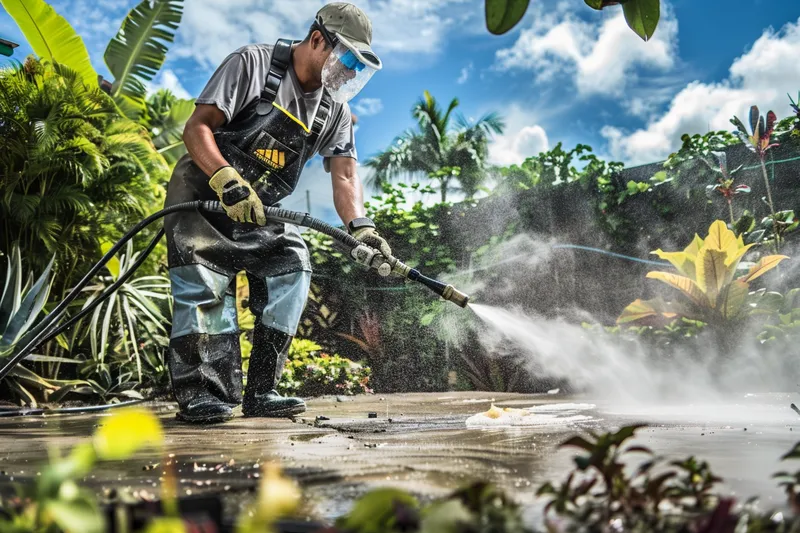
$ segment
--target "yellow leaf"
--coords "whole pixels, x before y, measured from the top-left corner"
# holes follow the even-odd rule
[[[728,268],[725,264],[727,256],[726,251],[709,248],[704,246],[699,251],[696,262],[696,266],[697,272],[696,279],[698,287],[706,294],[707,300],[712,308],[716,308],[717,296],[724,286],[728,277]]]
[[[616,322],[618,324],[623,324],[635,322],[651,317],[657,316],[659,313],[666,318],[674,318],[678,315],[672,312],[656,309],[657,304],[663,304],[660,299],[644,301],[646,300],[637,299],[626,307]]]
[[[659,280],[679,290],[694,302],[694,303],[703,307],[709,307],[708,299],[695,281],[687,277],[665,272],[656,271],[647,273],[647,278]]]
[[[735,318],[739,313],[743,306],[749,293],[749,285],[743,281],[735,280],[727,286],[726,290],[720,295],[719,310],[723,317],[727,319]]]
[[[106,263],[106,267],[115,281],[117,280],[120,272],[120,262],[117,256],[115,255]],[[113,247],[113,244],[109,242],[102,242],[101,245],[101,250],[103,255],[107,254],[109,250]]]
[[[773,255],[760,258],[762,259],[757,264],[753,266],[747,274],[739,279],[747,284],[770,270],[774,268],[782,261],[789,258],[788,256],[780,255]]]
[[[94,434],[94,446],[99,458],[106,460],[119,460],[128,458],[141,448],[148,445],[155,447],[160,446],[163,442],[163,430],[159,420],[154,414],[147,410],[135,407],[121,409],[112,415]]]
[[[703,246],[704,242],[696,233],[693,240],[684,250],[684,254],[685,253],[690,257],[696,257],[697,254],[700,248]]]
[[[187,530],[185,523],[181,518],[169,518],[161,517],[155,519],[149,523],[144,533],[185,533]]]
[[[687,263],[693,263],[692,258],[685,252],[665,252],[659,249],[651,253],[656,255],[660,258],[669,261],[682,275],[691,276],[692,274],[687,271]]]
[[[756,244],[754,243],[738,247],[737,249],[728,251],[728,256],[725,262],[727,267],[735,264],[734,271],[736,266],[738,266],[739,261],[748,250]]]
[[[727,228],[726,224],[722,220],[717,220],[709,227],[709,233],[704,242],[705,246],[714,250],[725,251],[732,247],[736,247],[737,241],[736,236],[733,231]]]

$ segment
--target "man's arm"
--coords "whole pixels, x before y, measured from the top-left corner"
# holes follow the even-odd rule
[[[362,184],[357,172],[356,160],[349,157],[331,157],[329,161],[332,180],[334,205],[337,213],[346,227],[351,221],[357,218],[365,217]]]
[[[225,123],[226,118],[223,112],[215,105],[203,104],[198,104],[185,126],[183,137],[185,145],[193,161],[206,175],[210,176],[220,168],[229,164],[222,156],[214,139],[213,132]]]

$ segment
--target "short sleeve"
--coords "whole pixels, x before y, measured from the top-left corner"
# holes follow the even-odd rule
[[[357,160],[357,154],[355,143],[354,131],[350,109],[348,105],[344,104],[341,108],[340,112],[336,118],[336,122],[331,127],[330,132],[323,138],[319,153],[323,158],[323,165],[326,172],[330,172],[330,163],[329,159],[333,157],[349,157]]]
[[[230,122],[235,115],[243,108],[246,100],[250,83],[250,74],[247,62],[240,52],[234,52],[228,56],[216,70],[199,96],[196,100],[195,104],[207,104],[214,105],[222,111],[226,118],[226,122]]]

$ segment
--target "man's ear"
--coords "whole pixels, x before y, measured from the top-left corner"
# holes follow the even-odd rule
[[[320,46],[324,51],[326,44],[324,37],[318,29],[312,32],[310,41],[313,50],[317,50]]]

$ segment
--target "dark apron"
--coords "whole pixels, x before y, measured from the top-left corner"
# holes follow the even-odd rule
[[[285,75],[290,62],[292,41],[279,40],[274,49],[269,74],[261,97],[244,108],[232,121],[215,132],[215,139],[222,155],[253,187],[265,206],[275,205],[294,191],[304,167],[312,155],[313,147],[327,120],[331,107],[329,97],[324,94],[310,132],[274,104],[279,84]],[[297,227],[290,224],[269,222],[264,226],[235,222],[225,214],[213,214],[197,211],[183,211],[165,217],[170,268],[199,263],[219,273],[234,275],[243,270],[263,279],[294,272],[311,270],[309,253]],[[197,200],[219,200],[208,182],[210,178],[198,168],[187,154],[176,165],[167,190],[166,206]]]

